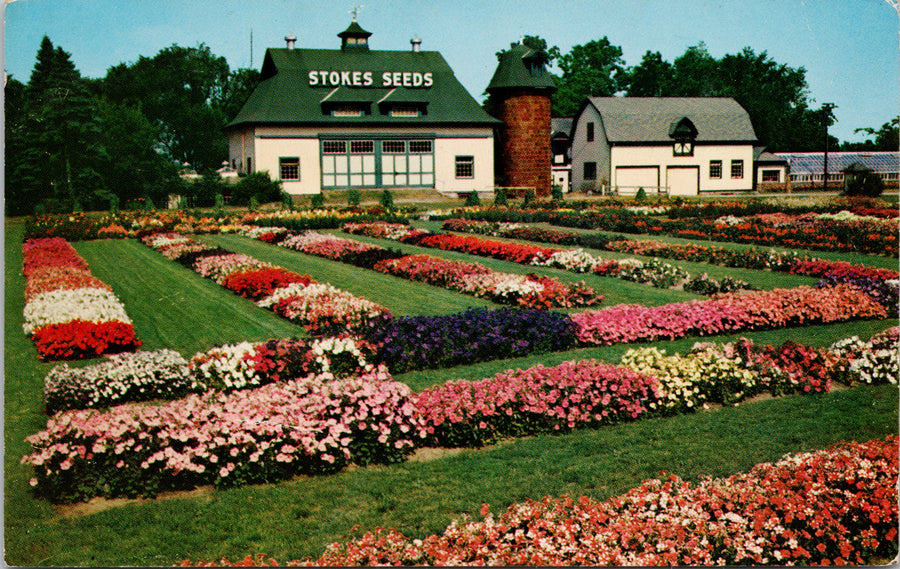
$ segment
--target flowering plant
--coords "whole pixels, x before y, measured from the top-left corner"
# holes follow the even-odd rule
[[[850,360],[850,371],[854,379],[862,383],[871,384],[879,384],[886,383],[897,385],[900,372],[900,338],[898,334],[900,328],[896,326],[874,336],[867,342],[862,341],[856,336],[836,342],[829,347],[830,351],[840,356]]]
[[[570,315],[578,331],[578,338],[581,343],[604,345],[661,339],[674,339],[690,335],[707,335],[735,331],[803,324],[836,322],[857,318],[883,318],[887,315],[882,307],[865,294],[844,285],[820,288],[806,287],[748,292],[740,294],[726,294],[709,299],[651,307],[623,304],[597,310],[592,310]]]
[[[841,443],[824,450],[789,455],[776,462],[758,464],[749,471],[719,479],[703,478],[693,484],[673,475],[663,480],[650,480],[626,493],[601,502],[589,497],[551,497],[514,504],[496,517],[485,503],[481,509],[482,520],[456,519],[440,534],[413,540],[394,530],[379,528],[347,543],[332,543],[319,558],[290,561],[289,565],[312,566],[430,565],[441,566],[640,566],[709,565],[872,564],[879,559],[890,559],[897,554],[897,514],[898,447],[896,435],[883,440]],[[278,563],[261,555],[254,559],[248,555],[241,564]]]
[[[124,404],[105,411],[89,410],[64,411],[50,418],[45,430],[26,438],[33,450],[21,462],[35,466],[31,483],[38,495],[55,502],[74,502],[98,496],[153,496],[162,490],[192,488],[202,484],[229,485],[268,482],[302,473],[333,472],[349,462],[362,464],[398,462],[414,447],[414,438],[423,435],[408,386],[391,380],[383,371],[326,383],[310,377],[230,393],[208,392],[159,405]]]
[[[182,396],[199,388],[190,375],[187,361],[173,350],[158,350],[158,351],[127,353],[112,355],[107,361],[79,368],[71,368],[66,364],[57,365],[45,376],[43,401],[49,413],[53,413],[62,410],[105,406],[127,401],[140,401],[160,398],[169,399]]]
[[[422,416],[429,436],[425,444],[437,446],[479,446],[490,443],[502,437],[516,437],[632,420],[647,413],[657,399],[657,382],[651,377],[633,372],[628,369],[588,360],[577,362],[572,361],[550,368],[539,365],[526,370],[507,371],[479,381],[453,381],[426,390],[417,396],[416,405]]]
[[[225,278],[231,274],[240,271],[244,271],[265,268],[275,268],[272,264],[260,261],[245,254],[233,253],[201,257],[193,263],[193,270],[204,277],[209,278],[221,285]]]
[[[280,267],[264,267],[260,268],[233,272],[222,279],[222,286],[244,297],[253,300],[259,300],[271,295],[277,290],[294,283],[306,286],[315,282],[309,275],[301,275]]]
[[[303,285],[298,282],[275,290],[272,294],[257,301],[258,306],[270,308],[278,315],[300,324],[313,333],[320,335],[326,335],[358,330],[392,318],[391,313],[385,308],[367,299],[353,295],[327,283]]]

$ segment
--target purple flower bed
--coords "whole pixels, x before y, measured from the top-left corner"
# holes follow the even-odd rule
[[[459,314],[431,317],[400,317],[380,326],[374,326],[363,332],[365,340],[380,347],[375,361],[384,362],[394,374],[413,370],[448,367],[456,365],[523,356],[535,353],[566,350],[576,346],[575,325],[567,315],[546,311],[509,308],[497,310],[469,309]]]

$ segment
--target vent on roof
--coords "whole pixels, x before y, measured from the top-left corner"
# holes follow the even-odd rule
[[[294,49],[297,38],[293,35],[291,34],[284,37],[286,43],[287,49]]]
[[[412,51],[415,52],[419,52],[420,50],[421,45],[422,41],[417,35],[414,35],[414,36],[410,41],[412,47]]]

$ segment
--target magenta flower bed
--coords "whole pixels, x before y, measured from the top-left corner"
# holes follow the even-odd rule
[[[429,434],[426,444],[451,447],[484,445],[504,436],[521,436],[607,424],[637,419],[655,407],[658,382],[655,378],[638,373],[628,368],[614,366],[593,360],[567,362],[550,368],[540,365],[525,370],[507,371],[479,381],[453,381],[426,390],[418,396],[416,402]]]
[[[857,318],[885,318],[886,313],[883,307],[866,294],[846,285],[821,288],[803,287],[722,295],[714,298],[652,307],[623,304],[597,310],[590,310],[570,316],[576,325],[578,338],[581,343],[600,345],[681,338],[690,335],[703,336],[738,331],[844,321]]]

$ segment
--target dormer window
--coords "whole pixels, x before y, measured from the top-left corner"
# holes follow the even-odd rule
[[[355,106],[336,106],[331,110],[331,115],[335,117],[360,117],[364,115],[364,111],[361,107]]]
[[[396,106],[390,109],[390,117],[417,117],[421,114],[418,108],[414,106]]]
[[[686,117],[683,117],[679,120],[670,124],[669,135],[673,140],[673,156],[693,156],[694,144],[698,131],[690,119]]]

